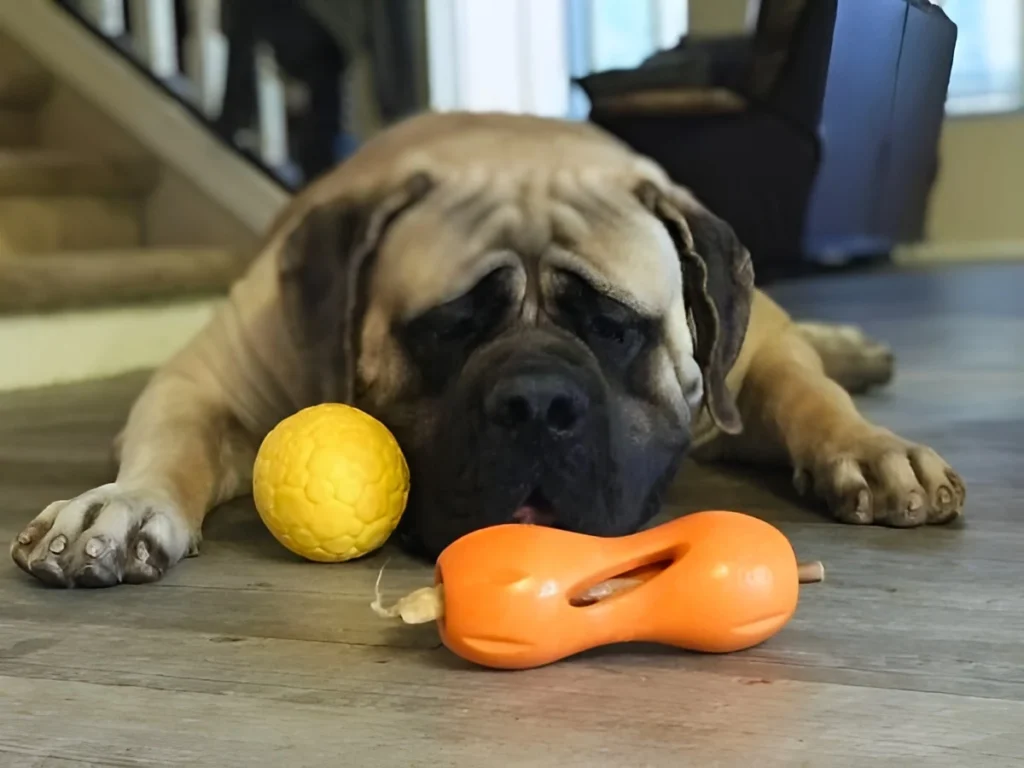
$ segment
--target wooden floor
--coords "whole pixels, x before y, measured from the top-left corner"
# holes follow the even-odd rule
[[[450,766],[847,766],[989,766],[1024,763],[1024,266],[995,266],[915,274],[843,276],[776,286],[771,292],[799,316],[857,321],[896,346],[900,367],[893,387],[861,401],[866,412],[943,452],[968,483],[968,520],[956,529],[894,530],[838,526],[796,501],[785,476],[758,477],[735,470],[687,468],[673,494],[670,513],[723,506],[764,515],[789,535],[801,558],[822,558],[829,569],[826,584],[804,587],[797,615],[780,634],[755,650],[717,658],[649,647],[606,649],[533,672],[497,673],[472,668],[439,646],[433,625],[398,629],[375,618],[369,609],[374,577],[388,554],[334,567],[300,563],[283,551],[262,528],[248,500],[221,510],[210,520],[203,552],[157,585],[64,593],[39,587],[9,563],[0,562],[0,764],[28,768],[81,766]],[[0,537],[5,543],[46,503],[109,480],[108,445],[142,379],[123,380],[0,397]],[[384,575],[391,596],[429,582],[428,568],[394,556]]]

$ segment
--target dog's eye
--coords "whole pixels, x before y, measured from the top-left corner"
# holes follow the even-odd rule
[[[623,323],[604,315],[596,315],[591,318],[589,324],[590,329],[595,334],[603,339],[622,343],[621,342],[625,341],[629,328]]]
[[[636,356],[644,344],[645,334],[641,323],[615,319],[603,314],[591,315],[586,322],[585,329],[580,335],[599,358],[616,366],[628,366]]]
[[[477,330],[477,321],[471,316],[454,319],[433,329],[433,331],[438,340],[447,342],[464,340],[472,336]]]
[[[407,323],[405,329],[407,335],[443,342],[467,341],[490,331],[501,322],[509,303],[505,289],[507,270],[498,270],[485,277],[466,294],[430,310]]]
[[[602,361],[616,368],[627,368],[643,347],[649,335],[650,321],[636,313],[633,309],[598,291],[580,276],[565,272],[561,277],[561,288],[556,300],[561,323],[582,339]]]
[[[431,309],[396,328],[396,333],[420,371],[429,390],[440,390],[461,368],[475,347],[494,335],[501,327],[507,314],[510,301],[507,288],[507,270],[499,270],[483,278],[476,286],[463,296]]]

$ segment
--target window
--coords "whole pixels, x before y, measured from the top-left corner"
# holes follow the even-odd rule
[[[958,34],[947,98],[947,112],[951,114],[1003,112],[1021,109],[1024,84],[1022,80],[1022,34],[1024,30],[1023,0],[944,0],[938,3],[958,28]]]
[[[657,50],[671,48],[677,44],[688,28],[688,0],[567,0],[569,20],[567,26],[571,74],[576,77],[595,71],[635,67]],[[570,94],[569,115],[575,118],[585,117],[588,108],[585,96],[576,88]]]
[[[588,106],[582,92],[570,85],[570,78],[598,70],[634,67],[654,51],[673,46],[687,30],[688,0],[428,0],[428,26],[432,104],[437,109],[497,110],[585,118]],[[1024,107],[1024,0],[934,0],[959,27],[947,101],[948,114],[1006,112]]]
[[[674,46],[687,28],[687,0],[428,0],[427,11],[431,104],[436,109],[494,110],[580,118],[586,116],[586,99],[570,85],[571,78],[594,70],[635,66],[657,49]]]

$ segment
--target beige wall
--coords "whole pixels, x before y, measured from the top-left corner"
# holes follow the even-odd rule
[[[728,34],[743,32],[746,27],[746,18],[748,10],[748,0],[689,0],[688,8],[689,16],[689,32],[695,36]]]
[[[927,229],[928,241],[937,244],[995,243],[1013,241],[1024,243],[1024,115],[997,115],[989,117],[959,117],[946,120],[941,141],[939,174],[930,202]]]

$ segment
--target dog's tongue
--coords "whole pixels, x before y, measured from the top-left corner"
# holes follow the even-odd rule
[[[513,522],[521,524],[551,526],[554,522],[554,515],[529,504],[525,504],[516,510],[512,517]]]

